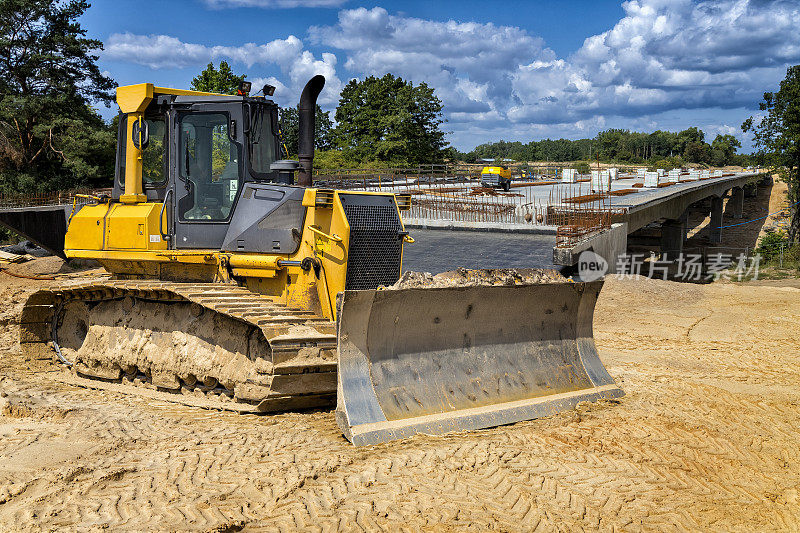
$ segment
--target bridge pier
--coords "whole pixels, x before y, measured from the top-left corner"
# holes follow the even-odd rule
[[[744,190],[744,195],[748,198],[752,198],[757,197],[758,193],[758,183],[750,183],[743,186]]]
[[[686,237],[688,229],[688,209],[677,219],[668,219],[663,222],[661,228],[661,240],[660,245],[662,254],[667,254],[671,257],[676,257],[683,252],[683,247]]]
[[[745,194],[744,193],[744,187],[732,187],[732,193],[731,198],[728,202],[732,202],[733,210],[733,215],[735,219],[743,219],[743,211]]]
[[[723,209],[723,196],[712,196],[711,199],[710,222],[710,239],[712,243],[717,244],[722,242]]]

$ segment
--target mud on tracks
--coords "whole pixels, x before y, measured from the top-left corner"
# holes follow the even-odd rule
[[[609,281],[601,296],[594,323],[601,358],[627,395],[619,401],[587,404],[556,417],[471,433],[413,439],[358,449],[343,441],[330,411],[255,416],[207,411],[107,392],[73,388],[56,382],[43,368],[30,367],[13,349],[0,355],[0,386],[10,407],[0,419],[0,530],[85,529],[206,531],[327,529],[488,530],[642,529],[791,530],[800,522],[800,451],[800,352],[796,328],[800,315],[800,289],[719,284],[689,287],[663,281]]]

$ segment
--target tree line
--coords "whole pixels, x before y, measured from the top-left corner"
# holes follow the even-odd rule
[[[651,133],[637,132],[624,129],[609,129],[598,133],[595,137],[573,140],[565,139],[532,141],[527,143],[501,141],[479,145],[470,152],[459,154],[460,158],[467,161],[494,158],[521,161],[556,161],[561,162],[602,160],[600,161],[639,164],[666,159],[671,166],[681,166],[685,163],[705,164],[714,166],[737,165],[747,166],[751,163],[751,156],[735,153],[742,144],[732,135],[717,135],[711,143],[706,142],[704,132],[694,126],[679,132],[657,130]]]

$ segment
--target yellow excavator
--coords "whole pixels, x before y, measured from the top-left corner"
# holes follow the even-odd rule
[[[598,358],[592,336],[592,314],[602,282],[418,287],[399,286],[404,245],[414,243],[400,216],[411,204],[410,195],[315,188],[311,184],[314,147],[314,110],[325,78],[315,75],[304,88],[298,108],[300,124],[299,162],[279,159],[278,109],[267,86],[263,96],[250,96],[246,87],[236,96],[164,88],[142,83],[117,89],[120,112],[116,172],[112,194],[65,210],[64,257],[95,259],[109,272],[109,278],[65,281],[32,294],[22,310],[20,344],[28,357],[47,358],[67,368],[70,381],[84,386],[136,393],[202,407],[259,413],[334,405],[342,433],[356,445],[373,444],[412,435],[489,427],[556,413],[583,401],[622,395]]]

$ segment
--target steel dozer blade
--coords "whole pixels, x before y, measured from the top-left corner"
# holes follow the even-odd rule
[[[624,396],[598,358],[592,332],[593,313],[603,280],[585,283],[564,282],[514,286],[481,286],[345,291],[341,300],[338,341],[339,360],[336,419],[346,438],[356,445],[369,445],[408,437],[417,433],[436,434],[497,426],[551,415],[574,407],[579,402]]]

